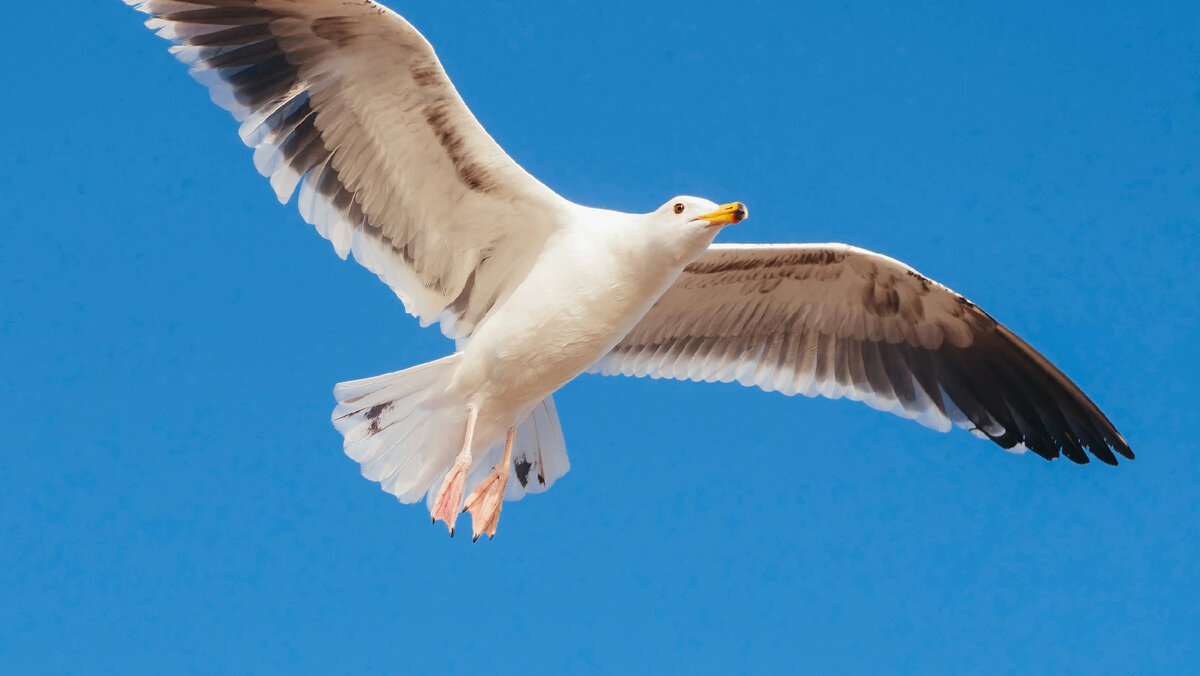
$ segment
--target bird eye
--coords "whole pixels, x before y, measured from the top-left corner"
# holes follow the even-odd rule
[[[685,209],[685,205],[682,203],[676,203],[674,206],[674,213],[679,214],[683,213]]]

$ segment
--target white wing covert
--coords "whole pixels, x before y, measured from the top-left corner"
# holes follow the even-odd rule
[[[210,91],[213,100],[241,121],[240,136],[254,151],[254,162],[284,204],[298,191],[298,210],[345,258],[349,253],[388,284],[424,326],[437,320],[450,338],[463,338],[526,275],[566,203],[510,159],[475,119],[450,82],[429,43],[404,18],[370,0],[124,0],[151,17],[146,24],[174,44],[171,50]]]
[[[604,374],[714,382],[733,382],[788,394],[854,399],[946,432],[954,424],[988,438],[1007,449],[1020,452],[1027,448],[1048,459],[1063,455],[1078,463],[1089,462],[1085,448],[1104,463],[1117,464],[1113,451],[1133,459],[1129,445],[1088,397],[1041,354],[962,296],[891,258],[843,244],[781,245],[736,245],[714,245],[688,267],[632,331],[590,370]]]

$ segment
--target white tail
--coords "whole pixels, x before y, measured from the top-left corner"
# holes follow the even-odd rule
[[[451,465],[462,444],[466,418],[466,402],[447,401],[443,394],[458,355],[453,355],[401,371],[336,385],[333,393],[339,402],[332,415],[333,424],[344,436],[344,448],[347,455],[361,464],[362,474],[405,503],[417,503],[429,489],[433,479]]]
[[[405,503],[415,503],[427,494],[431,500],[462,446],[467,414],[467,401],[459,401],[445,395],[445,388],[459,355],[455,354],[398,372],[338,384],[333,391],[338,403],[331,418],[336,429],[344,435],[344,452],[361,465],[362,474]],[[537,405],[518,427],[513,451],[513,477],[518,480],[509,482],[504,496],[508,500],[518,500],[526,494],[543,492],[570,468],[554,403],[549,396]],[[499,439],[487,452],[477,456],[466,481],[464,494],[468,494],[501,458],[503,439]]]

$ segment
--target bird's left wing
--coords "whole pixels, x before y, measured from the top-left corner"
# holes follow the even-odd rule
[[[240,138],[254,149],[255,166],[269,179],[281,203],[298,191],[299,212],[345,257],[349,252],[393,289],[409,311],[427,324],[438,320],[449,337],[464,337],[524,277],[567,203],[511,160],[475,119],[451,83],[429,43],[402,17],[372,0],[124,0],[151,17],[146,24],[174,43],[171,52],[190,67],[192,76],[209,87],[213,100],[241,121]]]
[[[714,245],[689,266],[628,335],[592,368],[592,372],[700,381],[736,382],[770,391],[858,400],[944,431],[957,424],[1012,450],[1029,449],[1048,459],[1062,454],[1079,464],[1089,461],[1084,448],[1106,463],[1117,464],[1113,451],[1132,459],[1128,444],[1086,395],[1041,354],[962,296],[891,258],[842,244],[805,245]]]

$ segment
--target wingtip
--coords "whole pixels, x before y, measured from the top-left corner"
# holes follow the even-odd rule
[[[1119,438],[1119,443],[1112,443],[1111,446],[1117,453],[1127,460],[1135,460],[1135,454],[1123,438]]]

